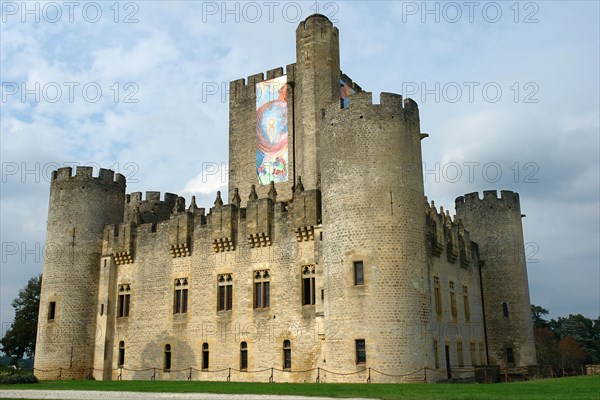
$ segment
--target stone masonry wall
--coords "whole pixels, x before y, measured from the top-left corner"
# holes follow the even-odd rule
[[[485,191],[481,200],[475,192],[456,199],[456,207],[457,215],[474,240],[479,244],[480,256],[484,263],[482,270],[484,293],[484,303],[488,332],[490,364],[504,366],[526,366],[536,364],[536,359],[526,266],[524,244],[519,197],[517,193],[502,191],[499,199],[496,191]],[[512,348],[514,353],[514,365],[508,365],[506,352],[508,348]],[[504,314],[503,303],[506,303],[507,315]]]
[[[74,378],[79,379],[87,377],[93,364],[93,355],[96,330],[95,319],[98,294],[98,263],[102,242],[102,236],[105,225],[119,223],[123,220],[123,209],[125,201],[125,178],[118,173],[115,178],[113,171],[101,169],[98,177],[92,177],[92,167],[78,167],[73,177],[70,166],[54,172],[52,176],[46,242],[46,253],[41,294],[35,362],[36,375],[42,379],[56,379],[60,372],[55,370],[61,368],[78,370],[72,376],[67,370],[61,375],[62,379]],[[49,302],[56,302],[55,319],[49,319]]]
[[[326,341],[327,365],[333,369],[343,369],[353,366],[357,370],[364,369],[365,365],[393,375],[411,374],[424,367],[426,335],[423,329],[429,318],[427,303],[428,296],[425,273],[425,220],[423,214],[423,188],[418,110],[415,103],[393,94],[381,93],[381,104],[372,104],[371,93],[364,92],[353,95],[348,109],[340,109],[340,105],[334,104],[326,109],[321,127],[321,144],[328,149],[322,160],[323,198],[323,234],[325,306],[325,317],[340,328],[339,340]],[[363,365],[356,361],[355,341],[363,339],[366,345],[367,362]],[[364,285],[354,284],[353,264],[362,260],[364,267]],[[401,380],[423,380],[422,371]],[[404,164],[418,167],[411,173],[405,174]],[[381,381],[396,381],[401,379],[381,376]]]
[[[425,200],[423,181],[419,111],[415,102],[396,94],[382,93],[378,104],[358,87],[345,110],[340,105],[339,32],[327,18],[317,13],[297,26],[297,63],[288,65],[289,181],[259,186],[256,171],[256,83],[284,75],[283,67],[231,82],[229,141],[229,199],[225,205],[219,192],[209,213],[175,194],[154,192],[125,194],[125,177],[102,168],[97,179],[88,167],[58,169],[52,179],[35,366],[35,374],[42,379],[65,378],[127,379],[202,380],[268,381],[271,376],[277,382],[346,382],[418,382],[470,376],[475,364],[506,364],[506,348],[514,348],[516,366],[536,364],[519,201],[516,192],[485,192],[481,201],[476,193],[457,198],[455,219]],[[255,307],[257,276],[270,283],[270,306]],[[218,310],[219,285],[232,286],[231,309]],[[187,309],[176,310],[175,290],[187,290]],[[130,295],[129,315],[120,315],[119,294]],[[359,362],[357,345],[364,339],[366,362]],[[363,282],[355,282],[355,265],[363,265]],[[284,371],[284,353],[291,350],[291,369]],[[50,301],[56,303],[55,319],[48,319]],[[247,355],[247,369],[241,372],[242,353]],[[201,362],[208,353],[208,369]],[[509,316],[502,314],[505,301]]]

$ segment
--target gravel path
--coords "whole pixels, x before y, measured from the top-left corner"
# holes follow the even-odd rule
[[[88,400],[92,399],[111,400],[161,400],[165,399],[186,400],[331,400],[331,398],[323,397],[288,396],[266,395],[244,395],[222,394],[198,393],[150,393],[107,391],[57,391],[35,390],[0,390],[0,398],[42,399],[65,400]],[[366,400],[364,399],[345,399],[348,400]]]

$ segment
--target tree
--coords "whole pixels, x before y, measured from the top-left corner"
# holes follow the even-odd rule
[[[567,336],[560,340],[558,345],[558,349],[561,357],[562,366],[563,368],[576,366],[581,364],[588,356],[586,352],[578,342],[571,336]]]
[[[584,362],[589,363],[598,363],[600,360],[597,350],[600,337],[595,321],[580,314],[571,314],[567,317],[558,317],[557,320],[551,320],[550,325],[561,340],[571,336],[581,347],[585,353]]]
[[[532,318],[534,326],[534,328],[539,328],[548,327],[548,321],[543,318],[542,316],[550,314],[548,310],[540,306],[537,306],[533,304],[531,304],[531,308]]]
[[[555,369],[561,365],[561,355],[559,351],[557,337],[551,329],[547,327],[535,327],[534,332],[535,344],[538,364],[545,367],[551,367]]]
[[[20,290],[17,297],[11,303],[15,310],[15,317],[10,327],[7,331],[5,335],[0,341],[1,349],[4,353],[12,358],[14,362],[26,356],[33,357],[35,353],[36,338],[42,276],[40,276],[31,278],[24,289]]]

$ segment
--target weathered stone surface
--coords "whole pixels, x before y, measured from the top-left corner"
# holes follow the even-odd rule
[[[481,201],[476,193],[457,198],[455,219],[424,197],[419,111],[416,102],[393,93],[382,93],[378,104],[340,71],[338,31],[326,17],[314,14],[297,27],[297,63],[288,65],[289,181],[272,185],[258,185],[256,174],[256,83],[283,75],[281,67],[231,83],[230,118],[229,203],[218,194],[208,215],[192,201],[186,211],[185,200],[167,192],[162,200],[159,192],[125,194],[125,178],[103,169],[95,179],[90,169],[79,168],[75,177],[67,167],[56,171],[51,182],[47,240],[35,368],[41,379],[94,377],[98,379],[184,379],[225,380],[268,381],[272,371],[276,381],[366,382],[370,374],[374,382],[430,381],[473,374],[472,365],[484,364],[507,365],[506,348],[513,348],[516,366],[535,364],[519,197],[513,192],[485,192]],[[339,104],[340,77],[356,90],[346,109]],[[366,362],[357,361],[357,341],[365,340]],[[291,350],[291,372],[284,370],[284,354]],[[50,301],[56,303],[56,318],[48,320]],[[242,354],[248,355],[246,371],[241,371]],[[204,369],[203,356],[209,352],[209,368]],[[502,302],[507,302],[509,317],[503,316]],[[269,305],[264,304],[268,282]]]

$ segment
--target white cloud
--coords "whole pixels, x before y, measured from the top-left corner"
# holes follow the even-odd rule
[[[405,82],[425,83],[428,88],[452,82],[497,82],[503,89],[503,98],[496,103],[485,101],[479,91],[474,101],[434,101],[432,96],[413,95],[419,104],[422,130],[431,136],[422,142],[425,163],[500,162],[506,173],[502,181],[426,182],[426,194],[438,204],[453,209],[453,198],[466,192],[495,188],[520,191],[526,218],[526,240],[539,243],[542,269],[530,265],[532,299],[554,312],[580,312],[595,317],[598,292],[588,283],[598,279],[597,223],[598,191],[599,86],[597,3],[541,2],[537,24],[515,23],[507,2],[503,20],[496,24],[486,23],[479,13],[474,23],[421,20],[421,14],[402,23],[403,2],[338,2],[335,16],[340,33],[342,70],[368,91],[402,92]],[[84,100],[80,89],[72,103],[65,95],[56,103],[9,96],[0,110],[1,160],[30,166],[62,165],[67,162],[94,163],[119,170],[128,177],[128,192],[154,190],[192,195],[210,205],[217,190],[226,191],[228,104],[224,89],[229,81],[295,62],[295,24],[284,19],[279,8],[270,22],[266,9],[258,23],[234,22],[231,16],[223,23],[220,15],[202,17],[202,2],[140,2],[135,24],[114,23],[107,3],[103,20],[93,25],[79,18],[73,23],[21,23],[18,17],[1,24],[1,82],[26,82],[28,88],[53,82],[98,83],[104,94],[97,104]],[[43,243],[49,183],[19,174],[2,183],[2,242]],[[30,276],[42,270],[41,261],[2,263],[0,323],[12,319],[11,301]],[[509,166],[530,161],[539,165],[539,184],[511,181]],[[537,103],[523,103],[524,83],[538,84]],[[137,83],[136,103],[124,102],[126,82]],[[585,274],[572,274],[567,267],[575,257]],[[219,91],[206,97],[206,85],[215,83]],[[516,81],[521,91],[516,103],[511,89]],[[301,3],[306,17],[313,2]],[[115,81],[121,96],[114,102]],[[217,164],[217,173],[206,168]],[[565,294],[548,296],[546,291]]]

